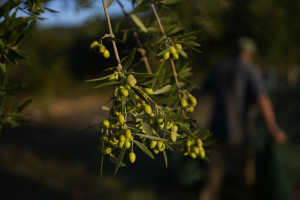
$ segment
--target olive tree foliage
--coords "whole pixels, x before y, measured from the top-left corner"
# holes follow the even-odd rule
[[[29,40],[34,36],[32,32],[36,24],[36,20],[42,20],[44,19],[38,16],[46,10],[53,12],[51,9],[44,7],[43,3],[50,0],[10,0],[4,1],[0,0],[0,64],[1,68],[0,79],[0,132],[3,125],[7,125],[11,127],[17,127],[21,123],[30,125],[30,121],[24,116],[20,112],[24,110],[31,102],[31,99],[24,102],[10,102],[9,100],[16,90],[24,88],[26,84],[8,83],[10,68],[7,64],[7,61],[17,65],[19,61],[30,65],[30,55],[25,51],[18,49],[20,45]],[[23,12],[27,16],[17,17],[17,12]]]
[[[178,145],[183,155],[207,160],[205,147],[216,141],[208,138],[212,135],[207,129],[196,127],[197,120],[191,119],[190,115],[197,104],[197,100],[190,92],[198,86],[188,79],[192,74],[189,62],[181,63],[182,58],[189,58],[185,51],[189,48],[201,54],[197,48],[201,45],[195,42],[196,36],[200,31],[185,32],[183,28],[181,30],[178,16],[167,16],[162,19],[159,15],[163,9],[168,9],[169,5],[179,2],[179,0],[163,0],[157,1],[147,0],[131,1],[134,8],[132,13],[126,13],[121,0],[102,0],[109,31],[110,32],[96,39],[90,45],[90,51],[100,56],[99,60],[114,57],[116,61],[115,66],[109,66],[104,72],[109,72],[107,76],[97,77],[88,81],[105,81],[93,87],[96,89],[106,87],[112,87],[111,107],[102,106],[102,109],[107,111],[108,118],[93,126],[99,126],[102,134],[99,140],[98,150],[102,154],[101,175],[104,157],[109,157],[111,162],[116,163],[115,174],[120,167],[126,166],[124,157],[128,157],[130,162],[134,163],[136,159],[135,151],[139,149],[154,160],[154,154],[162,153],[167,167],[168,163],[166,150],[171,150]],[[114,3],[118,4],[123,10],[124,15],[116,25],[112,28],[109,15],[109,6]],[[120,58],[117,45],[126,45],[127,34],[133,34],[136,40],[136,47],[130,50],[127,56]],[[156,62],[161,64],[157,71],[153,73],[147,57],[150,53],[154,54]],[[153,15],[149,19],[142,19],[139,14],[152,10]],[[120,30],[121,25],[125,19],[131,27],[126,30]],[[139,53],[142,57],[140,61],[134,62],[134,57]],[[124,34],[122,38],[117,38],[113,36],[120,31]],[[146,68],[148,73],[135,72],[140,68]],[[139,34],[147,35],[145,42],[140,40]],[[110,52],[105,48],[109,45],[113,46],[114,52]],[[80,129],[84,130],[91,127]]]

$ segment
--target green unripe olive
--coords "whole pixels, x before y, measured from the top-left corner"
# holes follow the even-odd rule
[[[119,77],[119,75],[117,74],[113,74],[113,75],[109,77],[108,82],[113,81],[117,81]]]
[[[109,128],[110,124],[108,120],[105,120],[101,122],[99,127],[102,128]]]
[[[98,45],[95,45],[93,49],[95,54],[98,54],[99,52],[99,50],[100,44],[96,44]]]
[[[191,102],[192,107],[195,107],[197,104],[197,99],[195,97],[191,97],[192,98],[189,98],[190,103]]]
[[[200,146],[199,150],[199,154],[201,158],[204,158],[205,156],[205,151],[202,146],[201,148]]]
[[[183,98],[181,98],[180,100],[180,104],[183,108],[184,107],[188,105],[187,101]]]
[[[156,117],[154,113],[150,113],[152,114],[147,118],[149,119],[149,123],[153,125],[156,123]]]
[[[116,88],[115,88],[113,92],[113,96],[116,97],[118,96],[118,90],[120,89]]]
[[[146,141],[147,139],[143,137],[139,136],[141,137],[139,137],[141,141]]]
[[[153,94],[153,89],[151,88],[143,88],[143,90],[146,94],[150,95]]]
[[[124,145],[125,141],[119,141],[118,145],[119,149],[122,149],[123,145]]]
[[[166,59],[162,58],[158,60],[160,61],[158,62],[162,62]]]
[[[170,121],[166,121],[166,129],[171,129],[171,128],[173,125],[174,124]]]
[[[162,148],[163,142],[159,141],[157,141],[157,145],[156,146],[158,150],[161,150]]]
[[[197,153],[193,152],[191,154],[190,152],[190,157],[194,159],[198,156],[195,154]]]
[[[157,116],[156,115],[156,120],[158,124],[159,124],[163,123],[164,117],[160,112],[159,112]]]
[[[136,159],[136,157],[135,153],[131,152],[129,154],[129,159],[131,163],[134,163]]]
[[[122,88],[119,90],[121,95],[125,97],[127,97],[129,94],[127,89],[123,88]]]
[[[110,57],[110,52],[106,49],[103,55],[103,57],[108,58]]]
[[[132,103],[130,102],[128,102],[126,106],[126,111],[128,112],[132,112],[134,109],[134,107]]]
[[[184,142],[182,142],[179,147],[180,152],[181,151],[184,151],[186,146]]]
[[[139,96],[135,94],[134,97],[136,101],[137,101],[141,100]]]
[[[178,126],[177,125],[173,125],[171,128],[171,132],[173,132],[177,133],[178,129]]]
[[[148,146],[148,144],[146,140],[141,143],[146,147]]]
[[[118,109],[114,109],[113,114],[114,117],[118,117],[120,114],[119,110]]]
[[[196,146],[193,147],[193,152],[196,152],[194,153],[199,154],[200,151],[198,147]]]
[[[200,148],[201,146],[202,148],[202,144],[203,144],[201,139],[198,138],[196,141],[196,146]]]
[[[118,117],[119,122],[120,124],[124,124],[125,118],[123,114],[120,114]]]
[[[130,75],[128,76],[127,76],[126,80],[127,84],[131,87],[134,87],[137,81],[136,80],[134,77],[135,76]]]
[[[137,105],[138,109],[139,108],[145,105],[145,101],[141,100],[139,100],[136,105]]]
[[[152,110],[150,105],[146,104],[145,104],[144,108],[144,112],[149,115],[152,113]]]
[[[132,134],[130,129],[126,129],[125,132],[125,136],[127,139],[131,139],[132,138]]]
[[[169,136],[171,141],[175,142],[177,139],[177,134],[175,132],[171,132]]]
[[[162,147],[163,149],[163,151],[166,147],[165,143],[164,142]]]
[[[125,129],[125,128],[124,124],[119,127],[123,130]]]
[[[182,45],[178,43],[177,44],[176,42],[175,47],[177,50],[181,50],[182,49]]]
[[[103,156],[107,155],[107,153],[106,149],[100,146],[98,146],[98,150]]]
[[[93,51],[95,46],[100,44],[96,41],[95,41],[91,43],[90,47],[90,51]]]
[[[171,46],[170,50],[168,51],[172,54],[176,54],[176,50],[174,46]]]
[[[170,51],[166,52],[163,56],[163,57],[166,61],[170,56],[170,52],[168,52]]]
[[[102,54],[104,54],[106,50],[105,46],[104,45],[100,45],[99,49],[99,53]]]
[[[160,124],[158,124],[161,129],[164,129],[164,123]]]
[[[99,143],[102,145],[106,140],[106,136],[101,136],[99,139]]]
[[[131,144],[132,143],[128,140],[126,140],[126,148],[130,148]]]
[[[192,145],[192,142],[189,140],[186,141],[186,146],[189,147]]]
[[[122,130],[118,130],[115,135],[116,139],[120,140],[120,136],[123,135],[123,131]]]
[[[157,146],[157,141],[153,140],[150,140],[149,147],[151,148],[155,148],[156,144]]]
[[[125,89],[130,90],[132,88],[127,84],[125,84]]]
[[[124,142],[126,139],[127,138],[123,135],[121,135],[120,134],[119,139],[120,142]]]
[[[183,156],[186,156],[190,154],[186,151],[181,152],[183,153]]]
[[[159,152],[159,150],[155,148],[154,147],[153,152],[156,154],[160,153]]]
[[[173,56],[172,57],[174,60],[179,59],[179,55],[176,53],[171,55]]]

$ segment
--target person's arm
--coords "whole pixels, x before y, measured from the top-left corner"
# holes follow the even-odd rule
[[[274,112],[273,108],[272,103],[268,95],[264,94],[261,94],[257,96],[257,102],[260,108],[262,114],[264,118],[268,128],[271,134],[277,143],[282,144],[286,142],[287,138],[285,132],[279,128],[276,121]]]

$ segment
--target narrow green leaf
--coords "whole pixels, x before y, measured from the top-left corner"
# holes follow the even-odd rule
[[[5,105],[8,100],[10,96],[11,95],[4,95],[6,96],[2,97],[0,107],[1,108]]]
[[[186,54],[187,53],[182,50],[182,49],[177,51],[181,54],[179,55],[181,55],[185,58],[188,58],[188,55]]]
[[[135,140],[132,141],[146,154],[153,159],[155,159],[153,155],[149,149],[139,142]]]
[[[126,124],[130,124],[134,125],[141,124],[139,122],[131,121],[126,121]]]
[[[132,90],[128,90],[129,92],[129,96],[130,94],[131,99],[135,106],[136,106],[136,101],[134,96],[134,92]]]
[[[174,151],[172,147],[170,147],[172,146],[168,144],[168,143],[166,143],[166,147],[172,151]]]
[[[144,129],[147,135],[152,135],[152,133],[150,125],[146,122],[141,122]]]
[[[75,130],[77,131],[81,131],[89,129],[96,126],[100,125],[100,123],[96,124],[91,126],[78,129]]]
[[[124,43],[127,39],[127,32],[126,30],[123,34],[122,40]]]
[[[205,133],[202,135],[200,137],[201,140],[205,140],[211,137],[212,136],[212,132],[211,134],[207,129],[207,133]]]
[[[150,139],[155,140],[156,140],[159,141],[157,140],[164,141],[169,141],[167,139],[161,138],[154,136],[143,134],[135,134],[138,136]]]
[[[111,109],[106,106],[102,106],[102,109],[105,110],[109,110]]]
[[[136,49],[136,47],[134,47],[130,52],[127,57],[123,63],[123,67],[122,71],[124,72],[132,63],[135,57]]]
[[[171,4],[179,2],[181,0],[162,0],[164,1],[160,1],[160,3],[167,4]]]
[[[208,162],[210,162],[210,159],[206,156],[202,159]]]
[[[44,7],[44,9],[49,11],[53,13],[60,13],[60,12],[53,10],[49,8]]]
[[[218,140],[216,139],[211,139],[204,141],[202,146],[204,147],[209,146],[213,144]]]
[[[97,86],[93,87],[95,89],[104,87],[112,85],[119,84],[119,82],[117,81],[111,81],[113,82],[109,82],[101,84]]]
[[[133,87],[131,88],[135,93],[136,94],[143,100],[148,104],[150,104],[147,98],[145,98],[145,97],[140,91]]]
[[[114,37],[106,37],[102,38],[105,39],[109,41],[116,41],[114,42],[126,43],[124,41]]]
[[[168,85],[164,87],[153,92],[153,95],[160,94],[164,93],[170,90],[172,87],[171,85]]]
[[[130,15],[131,18],[138,27],[139,25],[139,27],[141,30],[142,31],[147,33],[148,32],[145,26],[137,16],[133,14]]]
[[[184,119],[186,118],[182,115],[184,114],[174,114],[176,115],[171,115],[171,118],[175,120],[176,119]]]
[[[157,54],[157,56],[161,56],[168,52],[170,50],[171,46],[172,45],[169,46]]]
[[[115,163],[117,163],[117,159],[115,157],[111,156],[110,157],[110,162]],[[123,167],[128,166],[123,162],[121,162],[120,165],[120,167]]]
[[[121,111],[124,112],[125,112],[126,100],[126,98],[122,96],[121,99]]]
[[[177,97],[173,96],[169,97],[168,97],[157,102],[157,103],[164,104],[170,104],[174,103],[177,99]]]
[[[135,132],[136,133],[142,133],[142,131],[141,130],[130,127],[127,128]]]
[[[114,74],[111,74],[104,77],[98,78],[97,79],[85,80],[85,82],[99,81],[102,80],[106,79],[113,75]]]
[[[201,46],[201,45],[195,42],[191,41],[184,41],[183,43],[187,45],[194,46]]]
[[[125,17],[121,17],[119,21],[117,23],[114,28],[114,31],[113,32],[115,36],[119,31],[121,25],[124,18]]]
[[[128,56],[124,56],[120,61],[121,63],[125,60],[126,60]]]
[[[26,101],[17,109],[17,112],[21,112],[22,111],[27,107],[29,106],[32,101],[32,99],[30,99]]]
[[[164,148],[163,153],[166,166],[166,169],[168,167],[168,163],[167,156],[165,149]]]
[[[100,176],[101,178],[102,176],[102,172],[103,166],[104,156],[102,156],[101,163]]]
[[[174,37],[179,36],[185,33],[186,30],[184,29],[180,29],[182,30],[179,30],[175,32],[168,35],[168,37]]]
[[[193,119],[183,119],[182,122],[194,123],[199,122],[197,120]]]
[[[134,14],[136,14],[142,12],[147,12],[150,8],[150,6],[138,6],[131,12]]]
[[[107,8],[115,1],[113,0],[108,0],[107,5],[106,3]]]
[[[186,44],[186,46],[197,52],[202,53],[202,52],[189,45]]]
[[[181,123],[177,123],[185,133],[186,133],[194,139],[195,139],[194,133],[193,135],[192,133],[185,125]]]
[[[135,76],[150,77],[156,77],[159,75],[155,74],[143,73],[131,72],[129,73],[124,73],[126,74],[130,74]]]
[[[116,174],[120,166],[120,165],[122,162],[123,157],[125,152],[126,146],[126,142],[124,142],[123,146],[119,155],[117,161],[115,168],[115,173],[113,174]]]

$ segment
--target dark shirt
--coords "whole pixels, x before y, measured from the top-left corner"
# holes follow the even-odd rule
[[[244,144],[249,142],[249,108],[257,96],[266,93],[266,89],[261,75],[256,66],[250,63],[244,61],[239,57],[235,57],[226,61],[225,61],[218,65],[202,89],[209,90],[213,93],[214,101],[214,109],[210,129],[214,136],[223,141],[238,144]]]

